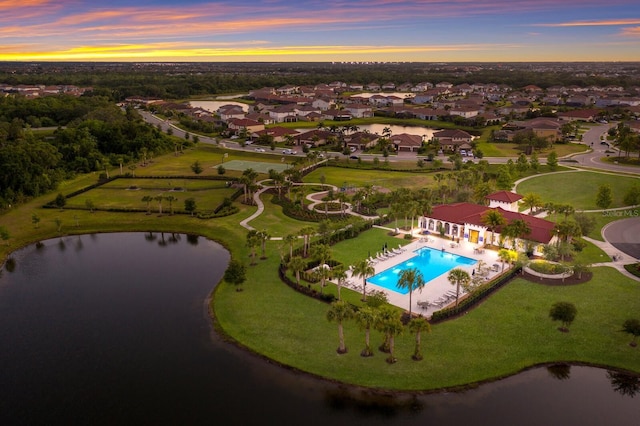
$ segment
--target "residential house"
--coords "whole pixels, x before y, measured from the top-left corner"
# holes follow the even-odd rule
[[[236,134],[246,133],[248,135],[264,129],[265,127],[263,123],[257,121],[244,118],[232,118],[227,122],[229,131]]]
[[[400,134],[395,134],[390,137],[390,142],[395,148],[397,152],[404,151],[413,152],[418,150],[422,145],[423,140],[421,136],[404,133]]]
[[[473,140],[473,136],[463,130],[455,129],[447,129],[433,133],[433,138],[438,140],[440,146],[443,151],[452,152],[457,152],[461,149],[472,149],[471,142]]]

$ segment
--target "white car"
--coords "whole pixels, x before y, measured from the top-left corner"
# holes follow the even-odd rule
[[[281,152],[284,154],[296,155],[296,151],[289,149],[285,149]]]
[[[255,150],[257,152],[266,152],[264,148],[256,147]]]

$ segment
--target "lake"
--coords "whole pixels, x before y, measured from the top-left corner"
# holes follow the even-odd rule
[[[0,425],[76,424],[109,425],[119,424],[332,425],[480,424],[529,425],[551,424],[610,425],[634,424],[640,411],[635,394],[640,387],[638,377],[612,374],[598,368],[562,366],[532,369],[511,377],[465,391],[429,394],[379,393],[331,383],[285,369],[225,342],[212,330],[207,300],[226,267],[230,255],[220,245],[200,237],[168,233],[114,233],[63,237],[44,241],[41,246],[31,245],[12,254],[0,277]]]

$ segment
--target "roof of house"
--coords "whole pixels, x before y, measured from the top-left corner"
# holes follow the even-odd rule
[[[501,202],[512,203],[520,200],[524,197],[521,195],[510,191],[506,191],[502,190],[504,191],[500,191],[487,195],[485,198],[489,200],[497,201]]]
[[[521,213],[508,211],[499,207],[495,208],[490,208],[485,206],[465,202],[461,203],[433,206],[432,213],[428,217],[434,219],[462,225],[466,223],[479,226],[485,226],[483,218],[487,211],[492,210],[498,211],[505,219],[508,224],[516,220],[523,220],[529,227],[531,231],[525,238],[529,240],[545,244],[549,242],[553,236],[554,223],[543,219]],[[494,231],[501,233],[501,226]]]

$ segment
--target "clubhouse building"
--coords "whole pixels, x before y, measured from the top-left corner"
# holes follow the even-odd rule
[[[553,231],[555,224],[547,220],[518,212],[518,204],[522,196],[508,191],[500,191],[487,196],[488,206],[464,202],[458,203],[434,206],[430,215],[421,217],[419,221],[419,226],[423,234],[443,234],[455,241],[466,242],[480,246],[491,243],[492,233],[494,244],[503,240],[500,235],[502,227],[491,230],[484,222],[483,218],[487,211],[494,210],[500,213],[508,224],[515,220],[522,220],[527,224],[531,231],[524,239],[518,239],[514,242],[505,242],[504,246],[510,248],[532,246],[534,254],[542,254],[542,246],[553,242],[556,238]]]

